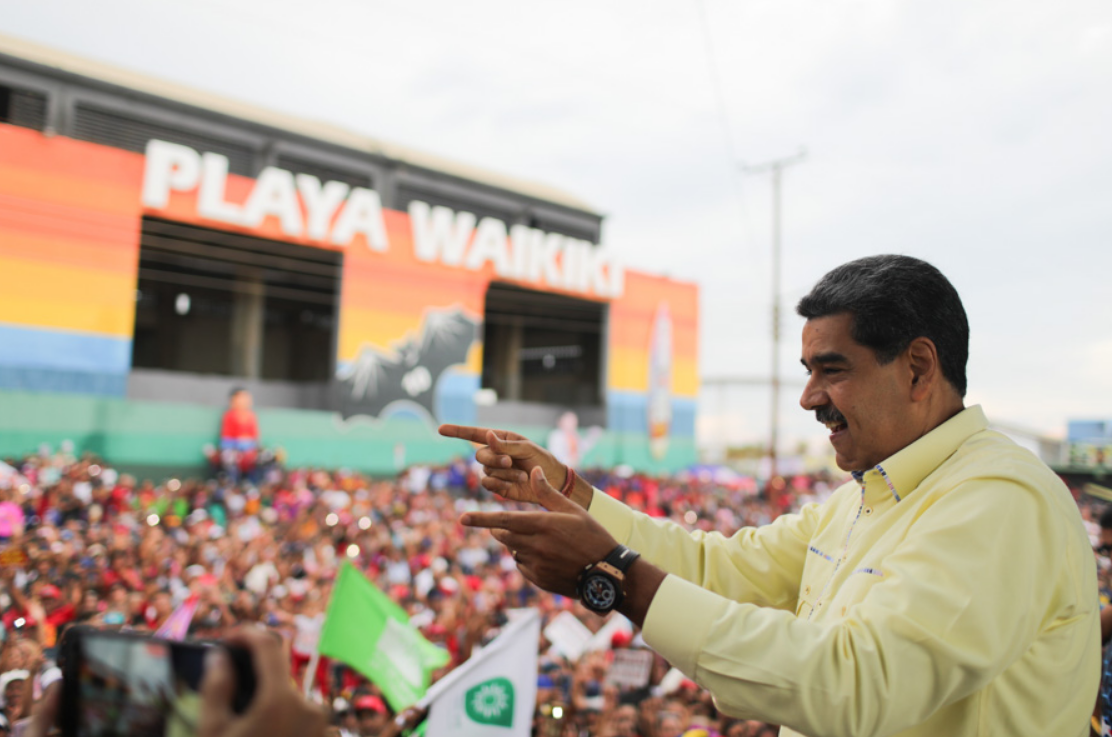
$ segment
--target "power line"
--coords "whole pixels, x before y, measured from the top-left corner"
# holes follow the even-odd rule
[[[704,48],[706,52],[710,75],[710,79],[715,97],[717,114],[722,130],[727,149],[728,161],[737,161],[736,151],[733,140],[732,130],[726,105],[722,82],[709,23],[709,16],[705,4],[705,0],[695,0],[699,12],[704,41]]]
[[[740,164],[741,171],[746,174],[757,174],[769,172],[772,178],[772,285],[773,292],[772,303],[772,351],[771,384],[772,394],[771,407],[769,454],[771,463],[770,480],[778,475],[777,467],[779,424],[779,396],[781,384],[779,365],[780,325],[780,308],[781,304],[780,283],[781,248],[780,237],[781,203],[781,183],[783,170],[789,166],[802,162],[807,154],[804,148],[794,155],[772,160],[755,165]]]

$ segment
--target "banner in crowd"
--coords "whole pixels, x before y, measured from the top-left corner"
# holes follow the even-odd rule
[[[156,637],[179,641],[187,638],[192,619],[199,605],[199,598],[198,594],[192,594],[178,607],[171,613],[155,633]]]
[[[641,649],[623,649],[614,651],[612,663],[605,682],[615,684],[622,688],[638,689],[646,687],[650,683],[653,661],[653,655],[649,650]]]
[[[550,652],[573,661],[578,660],[585,650],[593,635],[591,631],[572,612],[564,611],[553,618],[544,630],[544,635],[551,644]]]
[[[537,610],[524,610],[519,617],[513,618],[498,637],[463,664],[435,684],[421,702],[429,708],[426,737],[530,737],[536,698],[538,664],[537,649],[540,632],[540,618]]]
[[[447,651],[429,642],[410,624],[405,611],[374,586],[350,563],[345,562],[341,568],[331,596],[318,646],[320,654],[345,663],[377,684],[394,710],[399,711],[416,703],[427,691],[432,671],[449,663],[450,657]]]

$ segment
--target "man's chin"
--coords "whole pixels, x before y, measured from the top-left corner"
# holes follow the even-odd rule
[[[839,453],[835,452],[835,464],[843,471],[851,473],[866,470],[859,467],[862,465],[854,459],[848,458]]]

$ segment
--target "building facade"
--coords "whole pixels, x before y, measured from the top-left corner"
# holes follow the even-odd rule
[[[513,429],[562,449],[582,465],[626,465],[645,470],[673,470],[693,462],[697,371],[698,294],[696,286],[626,269],[599,246],[602,217],[584,202],[551,188],[510,179],[326,126],[262,111],[6,38],[0,43],[0,454],[18,454],[67,439],[124,466],[175,469],[199,465],[202,445],[214,441],[222,407],[232,387],[247,387],[255,395],[264,444],[283,447],[291,464],[342,466],[389,474],[411,463],[440,463],[467,450],[435,434],[438,422],[489,424]]]

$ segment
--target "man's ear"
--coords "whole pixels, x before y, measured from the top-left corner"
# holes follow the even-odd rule
[[[911,342],[907,349],[908,365],[911,372],[911,397],[913,401],[920,401],[927,398],[940,377],[940,366],[936,347],[931,339],[924,337],[918,337]]]

